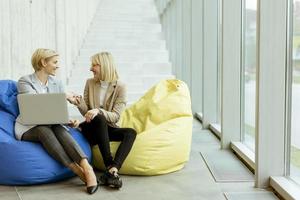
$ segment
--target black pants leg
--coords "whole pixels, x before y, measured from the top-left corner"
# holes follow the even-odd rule
[[[124,161],[128,155],[132,147],[136,137],[136,130],[129,128],[118,128],[110,127],[107,123],[105,117],[101,115],[97,115],[90,123],[85,122],[80,125],[83,133],[92,145],[98,145],[104,161],[105,167],[113,166],[120,169]],[[122,141],[117,151],[114,160],[112,156],[109,143],[111,141]]]
[[[120,169],[122,165],[129,153],[132,147],[136,137],[136,132],[134,129],[128,128],[118,128],[110,127],[109,125],[108,129],[109,137],[110,141],[121,141],[121,143],[119,146],[115,155],[113,166],[114,166],[118,169]]]

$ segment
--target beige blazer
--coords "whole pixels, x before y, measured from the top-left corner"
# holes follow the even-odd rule
[[[126,106],[127,100],[127,94],[125,85],[119,81],[111,82],[108,87],[103,105],[103,108],[100,108],[100,81],[96,81],[95,79],[91,78],[86,81],[83,98],[81,98],[80,102],[77,106],[81,114],[84,116],[88,110],[95,109],[99,109],[100,113],[105,117],[109,125],[113,127],[119,127],[120,116],[122,112]]]

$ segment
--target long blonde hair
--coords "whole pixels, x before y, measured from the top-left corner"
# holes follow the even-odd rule
[[[100,65],[100,69],[99,80],[104,81],[110,82],[117,81],[119,78],[114,61],[113,57],[112,57],[111,53],[107,52],[101,52],[96,54],[91,57],[91,61],[92,65]]]

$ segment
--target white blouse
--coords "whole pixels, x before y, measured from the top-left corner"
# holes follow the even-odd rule
[[[109,82],[101,81],[99,82],[101,82],[100,85],[100,102],[99,100],[100,104],[100,107],[103,108],[104,104],[104,102],[107,91],[109,84]]]

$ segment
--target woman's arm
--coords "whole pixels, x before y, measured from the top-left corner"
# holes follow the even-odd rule
[[[78,104],[75,104],[82,115],[84,116],[88,110],[89,106],[88,104],[89,100],[89,88],[88,81],[87,79],[84,91],[84,95],[83,98],[81,97],[78,98]]]
[[[29,79],[25,77],[21,77],[18,81],[17,85],[17,89],[19,94],[33,94],[37,93],[35,89],[33,88],[32,83],[28,80]]]

